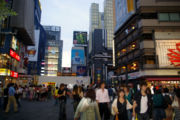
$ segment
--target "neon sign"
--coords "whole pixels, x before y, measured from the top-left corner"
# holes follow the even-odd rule
[[[18,73],[13,71],[12,70],[10,76],[16,78],[18,78]]]
[[[176,49],[168,49],[169,52],[171,52],[166,55],[169,57],[169,61],[175,66],[180,66],[180,43],[176,43]]]
[[[20,61],[20,57],[16,52],[11,49],[10,50],[10,56],[14,58],[19,61]]]

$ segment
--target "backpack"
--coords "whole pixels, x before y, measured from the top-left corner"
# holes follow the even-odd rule
[[[169,107],[167,106],[172,104],[172,101],[169,95],[165,95],[164,98],[164,102],[163,107],[164,109],[168,108]]]
[[[162,107],[164,102],[163,97],[161,94],[155,94],[153,97],[153,103],[154,107]]]

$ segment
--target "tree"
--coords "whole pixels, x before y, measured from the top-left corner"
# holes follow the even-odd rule
[[[10,16],[14,16],[18,14],[10,8],[8,4],[8,0],[0,0],[0,22],[1,22],[5,19]]]

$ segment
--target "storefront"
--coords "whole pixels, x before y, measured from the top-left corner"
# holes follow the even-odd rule
[[[11,38],[9,42],[10,42],[10,46],[7,47],[7,48],[4,46],[2,46],[6,48],[4,48],[1,49],[0,58],[0,81],[2,82],[3,86],[5,86],[9,83],[16,83],[17,77],[18,79],[18,74],[17,70],[19,65],[20,57],[18,54],[19,48],[19,43],[15,37],[16,36],[11,36],[10,38]],[[8,36],[7,39],[6,37],[8,43],[9,38]]]

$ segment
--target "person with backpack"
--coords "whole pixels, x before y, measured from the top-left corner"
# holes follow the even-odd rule
[[[155,92],[154,96],[153,97],[153,120],[162,120],[166,118],[165,110],[164,109],[165,101],[160,89],[156,89]]]
[[[173,112],[172,105],[171,107],[172,103],[172,99],[170,94],[169,93],[169,89],[168,88],[164,88],[163,91],[163,96],[165,101],[164,105],[166,116],[166,120],[172,120]]]

